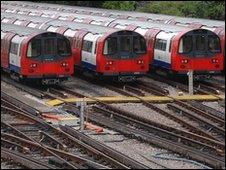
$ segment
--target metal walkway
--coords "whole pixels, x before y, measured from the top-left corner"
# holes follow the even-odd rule
[[[148,96],[142,97],[144,96],[134,97],[121,96],[109,97],[92,97],[92,99],[90,98],[75,98],[61,99],[57,99],[51,100],[47,102],[46,103],[51,106],[54,106],[69,102],[70,103],[82,102],[83,101],[89,104],[96,103],[94,102],[100,101],[110,103],[138,103],[143,101],[141,100],[143,100],[154,103],[165,103],[172,102],[175,100],[187,101],[191,100],[200,101],[214,101],[223,100],[225,99],[225,95],[184,95],[180,96]]]

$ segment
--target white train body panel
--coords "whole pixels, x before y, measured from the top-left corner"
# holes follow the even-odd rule
[[[77,31],[71,29],[67,29],[64,34],[64,36],[69,37],[74,37],[74,36]]]
[[[83,41],[82,56],[82,66],[91,70],[96,70],[96,62],[97,64],[96,57],[96,51],[95,51],[97,43],[96,44],[97,40],[101,35],[99,34],[94,35],[94,34],[89,33],[87,34],[86,34]],[[84,50],[84,46],[85,44],[83,43],[90,44],[88,45],[89,47],[85,49],[87,50]]]
[[[17,35],[13,37],[11,41],[10,49],[9,58],[10,70],[12,70],[18,73],[20,72],[21,65],[21,61],[20,50],[21,42],[27,37],[21,37]],[[15,44],[13,45],[14,47],[13,49],[15,50],[12,50],[12,44]]]
[[[149,29],[139,27],[134,30],[134,31],[142,35],[143,37]]]
[[[165,68],[170,69],[171,67],[171,48],[170,50],[171,42],[171,38],[177,34],[175,33],[167,33],[162,31],[158,33],[156,37],[154,52],[154,58],[153,65],[154,65]],[[158,42],[158,46],[157,44]]]

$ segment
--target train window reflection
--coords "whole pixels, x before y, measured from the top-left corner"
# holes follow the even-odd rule
[[[190,35],[185,35],[185,37],[184,35],[182,39],[181,37],[179,48],[179,53],[187,53],[191,52],[192,48],[192,36]]]
[[[110,37],[106,39],[104,46],[104,55],[111,55],[116,53],[117,51],[117,38],[113,37]]]
[[[209,35],[208,38],[208,50],[213,53],[220,52],[220,42],[219,38],[215,35]]]
[[[57,42],[57,54],[58,54],[62,56],[69,56],[71,52],[70,49],[71,48],[69,42],[63,39],[58,39]]]
[[[205,36],[203,35],[196,35],[196,50],[199,51],[205,51]]]
[[[36,57],[40,55],[41,55],[41,40],[39,39],[34,39],[29,43],[28,48],[27,57]]]
[[[48,38],[44,40],[43,51],[44,55],[54,55],[56,50],[55,49],[54,39],[52,38]]]
[[[144,38],[140,37],[134,37],[133,46],[133,50],[135,53],[142,54],[146,53],[146,42]]]
[[[121,39],[119,40],[120,44],[120,51],[123,52],[130,52],[131,50],[131,44],[130,46],[131,42],[131,37],[129,36],[122,36],[118,39]]]

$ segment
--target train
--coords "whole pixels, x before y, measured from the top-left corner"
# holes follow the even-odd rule
[[[10,11],[14,13],[22,13],[28,15],[37,15],[37,12],[39,12],[38,16],[45,17],[62,20],[67,20],[75,22],[83,22],[87,23],[88,18],[91,25],[101,25],[100,23],[106,27],[110,27],[122,29],[128,29],[139,33],[145,37],[147,46],[149,49],[149,59],[152,69],[165,70],[170,73],[182,74],[186,74],[190,70],[195,71],[195,77],[197,78],[211,76],[209,75],[221,73],[219,72],[223,70],[223,61],[224,61],[222,45],[223,43],[215,33],[209,30],[197,28],[193,28],[171,25],[167,25],[159,23],[148,22],[127,20],[123,19],[112,19],[104,17],[96,16],[87,16],[86,21],[84,15],[76,14],[72,14],[65,12],[61,13],[56,11],[38,10],[27,8],[9,8],[8,12]],[[6,5],[4,11],[8,10]]]
[[[73,75],[74,71],[74,61],[71,50],[69,40],[60,34],[33,28],[26,28],[22,26],[14,25],[13,24],[1,23],[1,69],[6,72],[10,74],[13,79],[19,81],[28,81],[37,82],[45,85],[48,84],[58,84],[63,81],[67,80]]]
[[[45,30],[60,33],[68,38],[71,42],[72,52],[74,56],[75,67],[83,72],[91,74],[96,77],[111,78],[118,81],[131,81],[135,80],[148,72],[149,68],[149,61],[148,50],[146,44],[145,38],[141,35],[133,31],[124,29],[124,30],[113,28],[109,28],[101,26],[91,25],[80,23],[73,23],[68,21],[64,21],[46,18],[42,18],[33,16],[15,15],[10,19],[10,14],[4,14],[2,11],[1,20],[3,22],[17,24],[22,25],[28,27],[34,27]],[[18,21],[13,22],[16,18],[18,18]]]
[[[208,29],[215,32],[216,33],[220,31],[224,32],[225,28],[225,22],[223,21],[204,19],[193,18],[183,17],[179,17],[170,15],[158,14],[147,13],[126,11],[114,10],[87,7],[71,6],[66,5],[38,3],[29,2],[11,1],[2,1],[1,4],[4,5],[12,5],[15,7],[24,7],[28,8],[29,7],[34,9],[43,10],[48,10],[66,12],[81,14],[86,14],[94,16],[102,16],[117,19],[127,19],[131,20],[150,21],[154,21],[160,23],[168,24],[173,25],[178,25],[187,27]]]
[[[170,15],[156,14],[138,12],[134,13],[135,12],[125,11],[113,10],[97,8],[83,7],[63,5],[51,4],[45,5],[47,4],[42,3],[22,2],[14,1],[10,1],[8,2],[6,1],[2,4],[8,5],[12,5],[16,7],[24,7],[28,8],[28,7],[40,10],[48,10],[65,12],[81,14],[84,14],[92,16],[96,16],[96,20],[94,21],[91,20],[92,24],[105,24],[102,19],[97,19],[98,16],[102,16],[107,18],[118,19],[125,19],[132,20],[136,22],[138,21],[162,23],[172,25],[177,25],[185,27],[196,28],[196,29],[200,28],[205,29],[212,31],[218,35],[220,37],[222,50],[224,56],[223,61],[223,68],[222,72],[224,73],[225,69],[225,49],[223,48],[225,45],[225,22],[223,21],[204,19],[193,18],[183,17],[179,17]],[[90,20],[86,20],[87,23]]]

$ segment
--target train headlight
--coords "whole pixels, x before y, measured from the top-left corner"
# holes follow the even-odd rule
[[[142,60],[138,60],[137,63],[139,64],[143,64],[145,62]]]
[[[188,60],[187,59],[183,59],[180,61],[184,64],[188,63]]]
[[[109,65],[113,65],[113,61],[107,61],[106,64]]]
[[[218,63],[220,61],[217,59],[212,59],[212,63]]]
[[[37,64],[35,63],[33,63],[29,66],[32,68],[36,68],[37,66]]]
[[[68,65],[68,63],[67,62],[63,62],[60,64],[64,67],[67,67]]]

